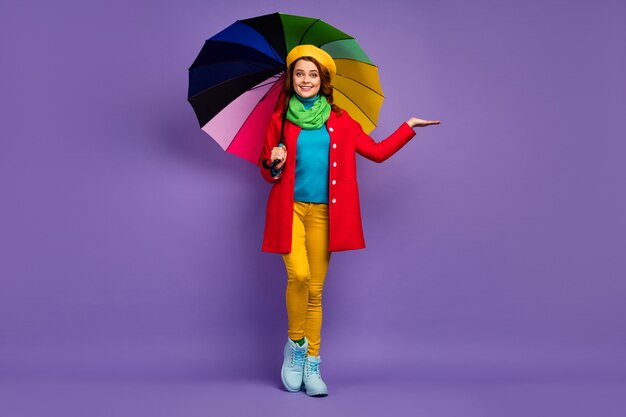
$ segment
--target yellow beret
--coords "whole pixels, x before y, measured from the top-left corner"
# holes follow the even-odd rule
[[[291,50],[287,56],[286,61],[287,68],[298,59],[305,56],[309,56],[314,58],[322,65],[327,68],[330,73],[331,79],[332,80],[336,74],[336,66],[332,57],[325,51],[313,45],[298,45]]]

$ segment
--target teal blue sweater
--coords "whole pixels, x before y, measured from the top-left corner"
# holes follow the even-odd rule
[[[329,147],[330,143],[330,137],[325,124],[318,129],[302,129],[298,137],[296,155],[295,190],[294,200],[297,201],[328,204]],[[296,94],[295,96],[303,103],[306,109],[310,108],[320,96],[319,93],[317,96],[309,98],[303,98]],[[278,174],[273,169],[272,174]]]

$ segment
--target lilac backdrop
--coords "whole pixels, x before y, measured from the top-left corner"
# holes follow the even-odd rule
[[[265,385],[264,405],[292,413],[305,398],[280,392],[278,374],[286,331],[283,263],[278,255],[260,253],[265,203],[269,188],[252,164],[222,152],[199,127],[187,98],[187,70],[206,39],[236,20],[277,11],[318,17],[355,36],[379,68],[386,99],[373,138],[382,139],[411,116],[443,120],[441,125],[418,129],[415,139],[382,166],[361,158],[357,161],[367,250],[333,253],[324,296],[325,313],[321,353],[334,410],[346,410],[346,397],[373,415],[413,407],[428,415],[528,415],[536,403],[551,402],[553,412],[611,414],[626,405],[619,395],[626,392],[625,238],[624,153],[626,93],[625,3],[617,1],[509,1],[287,2],[133,1],[59,2],[3,0],[0,13],[1,76],[0,81],[0,384],[12,416],[36,414],[40,407],[82,414],[97,400],[106,405],[90,411],[96,415],[146,415],[201,415],[235,400],[232,412],[249,412],[236,399],[243,383],[252,399]],[[111,391],[111,403],[86,390],[71,407],[40,385],[41,402],[34,401],[25,384],[52,380],[70,383],[85,380],[188,380],[212,383],[208,391],[196,387],[181,401],[175,391]],[[516,381],[526,387],[531,402],[523,401],[517,391],[475,391],[491,381]],[[437,387],[466,382],[470,395],[448,395]],[[537,385],[563,380],[550,397]],[[393,385],[398,379],[415,388],[400,396]],[[142,406],[144,398],[163,401],[156,407]],[[377,407],[362,393],[378,394]]]

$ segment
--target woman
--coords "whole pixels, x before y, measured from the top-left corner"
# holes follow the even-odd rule
[[[285,108],[274,113],[268,125],[261,157],[263,161],[280,161],[269,169],[261,167],[262,176],[273,185],[268,199],[262,251],[281,254],[287,271],[286,300],[288,319],[288,339],[284,349],[284,360],[281,371],[282,383],[289,392],[298,392],[304,384],[307,396],[326,396],[329,391],[321,376],[319,351],[322,319],[322,293],[331,252],[364,248],[356,175],[355,152],[378,163],[386,160],[408,142],[415,134],[413,127],[441,123],[413,118],[402,124],[390,137],[378,143],[364,133],[360,125],[334,104],[332,81],[336,73],[335,63],[328,53],[312,45],[299,45],[290,51],[286,60],[287,72],[284,84]]]

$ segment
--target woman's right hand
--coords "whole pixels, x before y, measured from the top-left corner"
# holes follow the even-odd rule
[[[411,128],[418,127],[424,127],[430,125],[437,125],[441,123],[439,120],[425,120],[414,117],[413,117],[406,122]]]
[[[283,146],[279,146],[281,147],[274,147],[271,151],[271,155],[270,157],[271,161],[277,160],[277,159],[281,161],[275,166],[274,167],[275,170],[279,170],[284,164],[286,160],[287,156],[287,152],[285,147]]]

